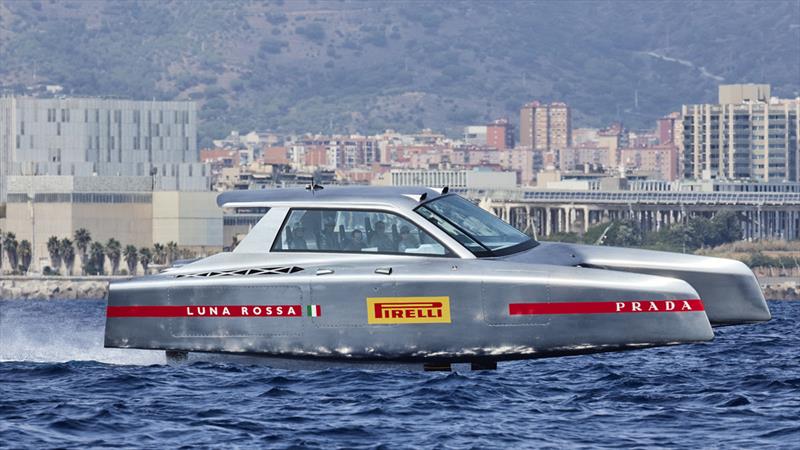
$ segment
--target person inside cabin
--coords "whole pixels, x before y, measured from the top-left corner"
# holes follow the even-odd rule
[[[322,250],[339,250],[340,246],[339,241],[335,232],[335,223],[333,220],[327,219],[324,224],[320,235],[320,239],[319,248]]]
[[[360,251],[366,247],[366,243],[364,239],[364,233],[359,229],[354,229],[351,233],[351,238],[346,242],[345,246],[345,250],[352,251]]]
[[[419,241],[411,234],[408,226],[404,225],[400,229],[398,247],[398,252],[404,252],[408,249],[414,249],[419,247],[420,245]]]
[[[393,252],[397,250],[392,240],[386,233],[386,224],[382,221],[375,222],[375,229],[371,237],[370,245],[377,248],[379,252]]]
[[[305,235],[303,227],[297,226],[292,232],[292,236],[289,242],[289,249],[296,250],[307,250],[307,243],[305,239]]]

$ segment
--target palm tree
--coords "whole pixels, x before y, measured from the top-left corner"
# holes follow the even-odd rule
[[[143,268],[143,273],[147,276],[148,268],[152,258],[152,254],[150,249],[146,247],[142,247],[139,251],[139,261]]]
[[[5,251],[12,269],[12,273],[17,271],[18,267],[18,243],[15,234],[9,231],[5,236],[3,244],[3,248]]]
[[[178,244],[173,241],[171,241],[166,244],[167,264],[172,264],[178,257]]]
[[[66,269],[67,275],[72,275],[73,268],[75,260],[75,250],[72,242],[67,238],[63,238],[60,243],[60,253]]]
[[[90,247],[90,251],[91,257],[89,266],[94,270],[92,270],[95,275],[100,275],[104,274],[105,252],[104,246],[98,242],[93,242]]]
[[[81,228],[75,231],[74,236],[76,246],[80,253],[83,272],[85,274],[90,261],[88,259],[88,253],[89,245],[92,239],[89,231],[84,228]]]
[[[189,260],[197,257],[197,252],[190,249],[185,248],[180,250],[179,255],[180,258]]]
[[[21,264],[20,265],[20,270],[23,274],[27,273],[32,261],[32,254],[31,243],[27,240],[22,240],[19,245],[19,255]]]
[[[111,264],[112,268],[112,275],[116,275],[119,267],[121,255],[121,246],[120,242],[110,237],[105,247],[105,252]]]
[[[132,245],[127,245],[124,250],[123,255],[125,259],[128,269],[129,275],[135,275],[138,259],[138,255],[136,247]]]
[[[164,264],[166,257],[166,249],[163,244],[155,243],[153,250],[153,261],[157,264]]]
[[[60,243],[59,239],[55,236],[51,236],[47,242],[47,247],[51,263],[51,267],[53,271],[59,271],[60,269],[62,259],[60,250]]]

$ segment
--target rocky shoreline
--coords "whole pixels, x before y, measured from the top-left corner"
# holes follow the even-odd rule
[[[109,282],[116,280],[124,280],[130,277],[32,277],[9,276],[0,278],[0,299],[53,300],[88,299],[103,299],[107,297]],[[800,278],[794,277],[765,277],[760,280],[766,298],[774,300],[800,300]]]
[[[110,281],[127,279],[129,277],[27,277],[14,276],[0,278],[0,299],[50,300],[61,299],[67,300],[76,299],[105,299],[107,295]]]
[[[775,300],[800,300],[800,279],[793,277],[777,278],[772,278],[767,281],[761,281],[761,285],[765,298]]]

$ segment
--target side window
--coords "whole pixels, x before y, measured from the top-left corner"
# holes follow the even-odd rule
[[[273,247],[273,251],[343,252],[351,253],[356,252],[387,254],[410,254],[434,256],[444,256],[449,253],[445,247],[420,228],[403,218],[391,213],[372,211],[348,210],[292,209]]]

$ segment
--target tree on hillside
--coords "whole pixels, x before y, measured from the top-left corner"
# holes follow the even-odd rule
[[[132,245],[127,245],[124,250],[123,254],[128,270],[129,275],[135,275],[138,259],[138,255],[136,247]]]
[[[146,276],[148,272],[148,268],[152,258],[152,254],[150,249],[146,247],[142,247],[139,251],[139,261],[143,268],[143,272]]]
[[[18,268],[18,243],[15,234],[11,232],[7,232],[5,236],[3,244],[3,249],[5,250],[12,272],[16,272]]]
[[[110,238],[106,244],[105,249],[106,256],[107,256],[112,267],[112,275],[117,275],[119,267],[121,256],[121,246],[120,242],[112,238]]]
[[[59,239],[55,236],[51,236],[47,242],[47,249],[50,257],[51,267],[53,271],[59,271],[62,261],[60,243]]]
[[[22,240],[19,245],[20,271],[23,274],[27,273],[31,264],[32,258],[32,252],[31,243],[27,240]]]
[[[63,262],[65,266],[66,275],[72,276],[75,259],[75,250],[72,242],[67,238],[63,238],[60,243],[60,251]]]
[[[91,273],[97,275],[104,275],[105,253],[104,245],[99,242],[92,242],[90,249],[90,255],[88,268]]]
[[[84,228],[81,228],[75,231],[74,236],[75,244],[79,252],[81,259],[82,268],[85,275],[86,269],[90,262],[88,256],[89,246],[92,240],[90,232]]]

